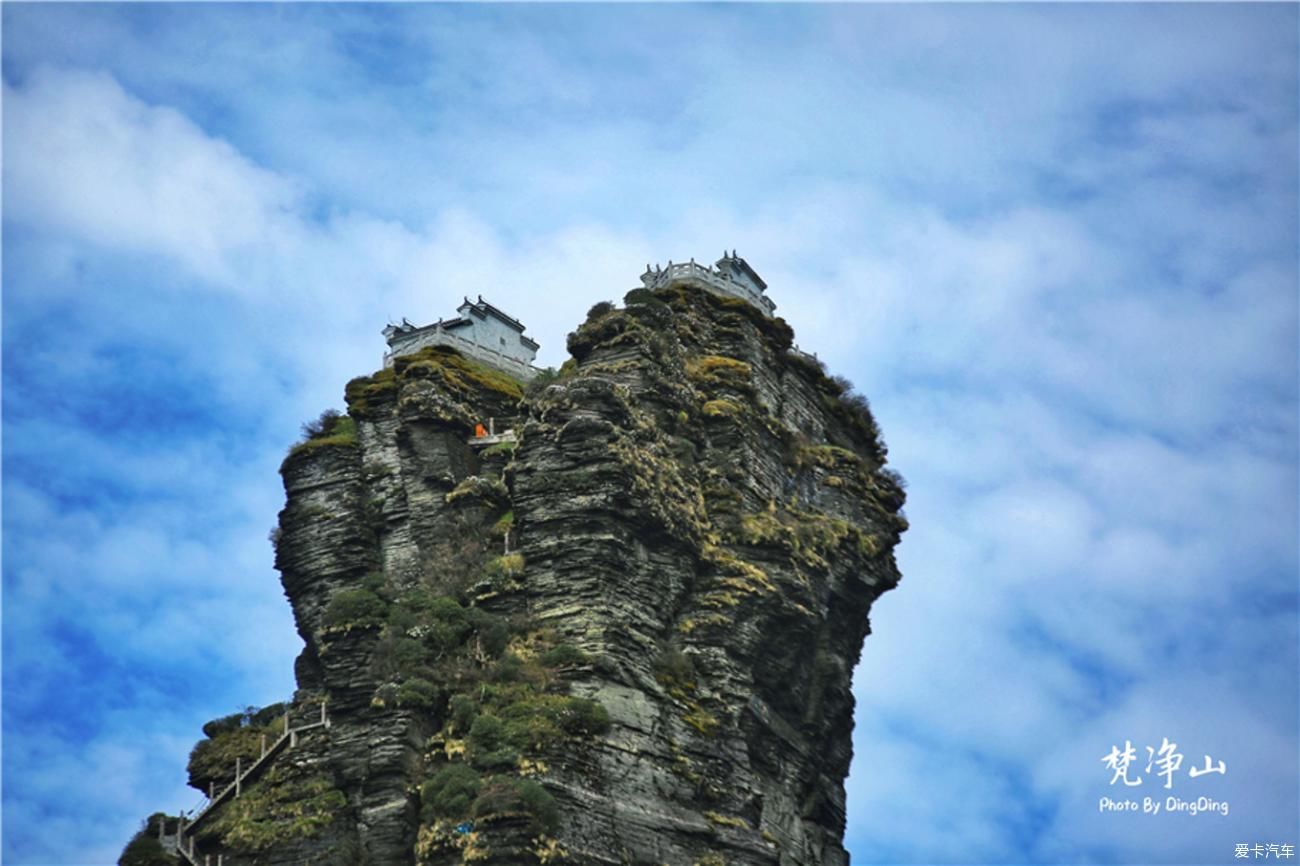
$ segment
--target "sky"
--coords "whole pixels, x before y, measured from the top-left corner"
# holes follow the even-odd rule
[[[276,468],[304,421],[341,404],[343,383],[380,367],[386,322],[435,320],[478,293],[525,322],[546,366],[564,361],[564,338],[596,300],[619,300],[648,263],[712,259],[734,247],[761,273],[798,342],[867,394],[909,493],[899,588],[878,601],[855,681],[857,708],[846,839],[854,864],[1224,863],[1240,845],[1299,844],[1298,296],[1297,4],[505,5],[6,4],[1,5],[3,101],[3,863],[111,864],[147,814],[195,806],[183,767],[205,720],[288,697],[298,641],[266,539],[284,499]],[[1169,800],[1228,809],[1168,811]],[[1138,809],[1104,812],[1104,797]]]

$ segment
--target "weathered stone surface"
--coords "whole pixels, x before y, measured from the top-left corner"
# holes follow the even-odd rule
[[[286,460],[277,562],[305,647],[296,667],[298,708],[326,699],[332,723],[278,760],[309,761],[341,791],[347,803],[320,833],[253,851],[209,831],[200,846],[229,865],[321,862],[393,864],[520,863],[844,865],[845,778],[851,757],[852,671],[866,635],[870,604],[899,581],[891,550],[907,524],[898,513],[904,499],[865,407],[792,346],[788,327],[741,302],[686,289],[630,293],[628,306],[597,315],[569,337],[576,364],[522,398],[499,380],[427,352],[347,387],[355,434],[302,446]],[[588,697],[603,706],[609,723],[521,749],[517,767],[488,769],[453,713],[456,702],[481,693],[480,714],[510,716],[511,706],[490,705],[492,690],[508,693],[521,671],[538,706]],[[539,812],[492,806],[482,792],[460,827],[422,815],[420,786],[448,765],[473,761],[487,786],[516,776],[534,781],[552,798],[558,821],[543,829]],[[459,649],[392,613],[421,591],[451,596],[510,627],[509,649],[485,649],[485,624]],[[466,440],[474,424],[492,416],[519,430],[517,445],[477,455]],[[386,616],[340,621],[342,598],[368,604],[372,588]],[[564,660],[539,664],[529,642],[570,648]],[[401,652],[424,653],[416,669],[397,659]]]

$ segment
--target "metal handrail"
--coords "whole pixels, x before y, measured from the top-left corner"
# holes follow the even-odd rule
[[[244,781],[259,770],[284,747],[291,748],[297,745],[298,735],[305,731],[330,725],[325,702],[320,703],[320,717],[318,721],[296,727],[291,726],[290,710],[286,709],[284,716],[285,730],[269,747],[263,737],[261,756],[244,769],[241,758],[236,758],[234,780],[218,791],[211,787],[209,796],[197,811],[191,809],[189,814],[194,816],[187,821],[185,812],[181,813],[176,835],[177,851],[193,866],[200,866],[193,851],[194,837],[189,837],[189,852],[185,850],[185,834],[200,822],[233,791],[236,798],[241,795]],[[222,858],[218,856],[219,864]]]

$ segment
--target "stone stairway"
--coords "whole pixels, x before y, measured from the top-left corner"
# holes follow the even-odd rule
[[[264,737],[260,757],[245,768],[241,759],[236,760],[234,780],[220,791],[210,790],[208,798],[189,819],[182,812],[175,836],[165,836],[160,832],[159,840],[167,850],[172,851],[191,866],[223,866],[224,855],[218,854],[214,862],[211,855],[196,855],[194,836],[188,834],[223,802],[240,796],[245,784],[251,781],[268,766],[276,755],[297,745],[299,736],[306,731],[330,726],[325,703],[321,702],[319,720],[303,725],[292,726],[288,709],[284,716],[284,731],[273,743],[267,744]]]

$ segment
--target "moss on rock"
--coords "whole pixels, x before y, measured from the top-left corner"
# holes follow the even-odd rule
[[[227,803],[213,820],[212,827],[227,848],[255,852],[269,849],[280,843],[315,836],[341,816],[341,811],[347,804],[346,797],[327,776],[286,763],[281,763],[270,769],[255,783],[246,787],[241,796]]]

